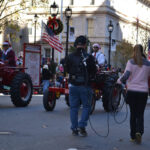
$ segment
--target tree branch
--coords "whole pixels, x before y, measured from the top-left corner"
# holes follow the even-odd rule
[[[17,4],[10,5],[6,8],[10,8],[16,6],[21,5],[21,3],[19,3]],[[25,1],[24,4],[26,3]]]
[[[4,2],[4,0],[2,0],[0,1],[1,5],[0,3],[0,8],[1,8]]]
[[[20,5],[21,5],[21,1],[20,3],[19,3],[7,6],[7,4],[10,2],[7,1],[5,5],[0,14],[0,16],[1,16],[3,12],[7,9]],[[24,1],[22,4],[24,4],[29,1]],[[3,2],[0,7],[1,8],[3,4]],[[4,3],[4,0],[3,1]]]
[[[9,2],[6,2],[6,3],[1,11],[0,15],[0,17],[6,8],[8,3]]]
[[[0,19],[0,21],[1,21],[10,16],[22,10],[24,10],[30,7],[26,7],[26,8],[18,10],[12,13],[7,15]]]

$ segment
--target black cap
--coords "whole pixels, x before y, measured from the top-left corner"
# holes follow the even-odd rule
[[[74,46],[76,47],[78,45],[85,45],[87,42],[87,38],[86,37],[81,35],[82,36],[78,36],[75,41]]]

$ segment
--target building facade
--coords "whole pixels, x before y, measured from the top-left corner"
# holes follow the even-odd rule
[[[102,50],[108,60],[109,38],[108,25],[111,19],[114,28],[112,34],[112,39],[114,46],[112,50],[111,55],[114,53],[116,44],[117,44],[124,39],[128,41],[133,44],[139,43],[143,45],[146,44],[150,35],[150,0],[125,0],[127,1],[121,0],[55,0],[56,3],[59,7],[59,13],[57,17],[61,19],[64,25],[64,31],[58,36],[62,42],[65,50],[66,44],[66,18],[64,14],[65,9],[69,6],[72,10],[72,14],[69,25],[74,29],[74,36],[76,37],[80,35],[85,35],[90,39],[91,44],[98,43],[102,46]],[[22,48],[23,43],[33,43],[36,36],[36,42],[42,44],[42,56],[51,58],[52,54],[52,48],[48,44],[41,41],[41,22],[42,20],[46,22],[50,14],[48,7],[54,2],[54,0],[51,0],[47,8],[40,8],[32,10],[24,14],[25,20],[22,24],[22,29],[19,34],[20,42],[17,43],[19,48],[23,49]],[[64,51],[61,55],[55,50],[55,61],[58,62],[66,55]],[[38,15],[38,19],[35,25],[34,15],[36,14]],[[72,39],[69,43],[69,47],[74,44]]]

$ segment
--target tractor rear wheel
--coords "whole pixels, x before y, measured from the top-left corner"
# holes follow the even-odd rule
[[[26,73],[21,72],[17,74],[16,75],[12,81],[10,90],[11,100],[13,104],[17,107],[23,107],[27,106],[30,102],[32,97],[33,88],[32,83],[30,76]]]
[[[96,103],[96,99],[95,95],[92,96],[91,109],[90,114],[92,114],[94,112]]]
[[[111,102],[111,104],[113,111],[117,111],[119,107],[121,98],[121,91],[120,86],[116,85],[115,85],[112,90],[111,97],[112,97]]]
[[[70,107],[69,99],[69,95],[65,95],[65,100],[68,107]]]
[[[53,111],[54,107],[55,109],[56,102],[56,98],[55,93],[51,92],[49,92],[48,88],[43,94],[43,105],[46,111]]]
[[[121,92],[120,88],[116,85],[115,86],[109,87],[104,90],[103,98],[102,98],[104,110],[107,112],[113,111],[117,111],[118,108],[120,103],[121,97]]]

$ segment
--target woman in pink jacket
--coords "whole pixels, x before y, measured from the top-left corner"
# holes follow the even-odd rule
[[[146,60],[143,56],[143,49],[142,45],[138,45],[140,44],[134,46],[134,54],[132,59],[128,60],[123,76],[119,78],[117,82],[120,83],[125,83],[127,80],[127,92],[126,99],[130,109],[130,131],[131,141],[135,141],[140,144],[141,142],[142,136],[144,132],[144,112],[146,105],[148,97],[148,79],[150,75],[150,62]]]

